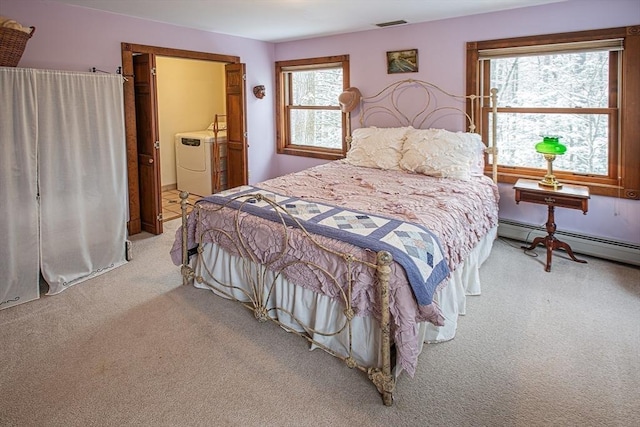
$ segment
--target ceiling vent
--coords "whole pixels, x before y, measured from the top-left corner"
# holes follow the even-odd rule
[[[397,21],[393,21],[375,24],[377,26],[381,28],[387,27],[400,25],[407,24],[407,21],[403,20],[395,20]]]

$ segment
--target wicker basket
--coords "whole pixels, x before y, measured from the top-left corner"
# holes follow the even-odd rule
[[[16,67],[20,60],[25,49],[27,43],[36,30],[32,25],[30,33],[7,27],[0,27],[0,66],[11,67]]]

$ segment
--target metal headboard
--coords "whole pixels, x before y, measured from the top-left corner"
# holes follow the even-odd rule
[[[460,120],[464,118],[464,125],[468,132],[476,132],[479,109],[488,101],[492,109],[492,127],[486,153],[492,156],[492,179],[497,183],[497,158],[496,135],[497,89],[491,89],[491,95],[486,96],[470,95],[454,95],[429,82],[413,79],[405,79],[390,84],[372,96],[362,96],[360,100],[359,127],[373,126],[384,127],[411,126],[417,129],[433,128],[460,128]],[[409,104],[410,108],[405,108],[404,103]]]

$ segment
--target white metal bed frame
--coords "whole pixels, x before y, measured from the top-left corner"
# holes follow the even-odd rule
[[[349,368],[355,368],[365,372],[381,394],[383,403],[388,406],[392,404],[395,385],[395,378],[392,372],[392,340],[390,331],[389,286],[392,258],[391,253],[384,251],[378,252],[373,259],[361,259],[352,254],[334,250],[319,241],[282,207],[258,194],[240,196],[233,199],[240,203],[240,208],[234,208],[234,230],[210,229],[196,237],[198,248],[196,256],[202,263],[204,233],[211,233],[228,239],[234,243],[245,273],[242,286],[217,279],[208,267],[203,267],[206,273],[196,271],[190,262],[188,250],[188,193],[181,192],[182,219],[182,263],[181,272],[184,285],[195,282],[208,286],[227,298],[236,300],[252,311],[259,322],[274,321],[286,330],[302,336],[311,343],[344,361]],[[268,273],[270,265],[260,265],[251,248],[251,242],[242,232],[242,206],[254,200],[266,201],[280,216],[280,235],[276,237],[285,243],[296,233],[303,236],[314,245],[342,260],[349,272],[356,264],[375,270],[381,308],[380,329],[380,344],[381,366],[362,366],[352,355],[352,325],[354,314],[351,298],[351,277],[344,283],[310,259],[300,259],[295,262],[297,267],[302,266],[326,277],[339,288],[343,307],[344,322],[335,331],[318,331],[297,318],[288,307],[274,306],[272,297],[277,279],[285,274],[284,269],[291,267],[291,263],[280,270]],[[420,127],[434,120],[436,113],[462,112],[471,131],[476,130],[475,119],[484,98],[476,96],[452,96],[435,85],[419,80],[408,79],[391,84],[375,95],[361,99],[360,125],[364,126],[375,115],[381,113],[395,117],[400,125]],[[415,114],[408,115],[399,110],[397,99],[406,89],[422,89],[426,95],[425,105]],[[331,336],[347,331],[349,341],[347,354],[339,354],[312,336]],[[495,183],[497,172],[496,165],[495,122],[497,91],[492,89],[490,99],[494,116],[491,143],[485,152],[493,156],[493,178]],[[463,109],[450,106],[438,106],[428,111],[437,94],[467,104],[469,113]],[[191,214],[198,220],[207,211],[229,209],[228,205],[215,208],[207,207],[196,204]],[[377,101],[380,97],[390,100],[390,104],[382,107]],[[296,223],[296,227],[287,227],[287,221]],[[287,317],[287,322],[280,321],[278,317]]]

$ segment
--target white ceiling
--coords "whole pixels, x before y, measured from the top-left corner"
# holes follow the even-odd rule
[[[53,0],[58,2],[202,30],[271,42],[280,42],[375,29],[375,24],[404,19],[409,24],[558,2],[566,0]]]

